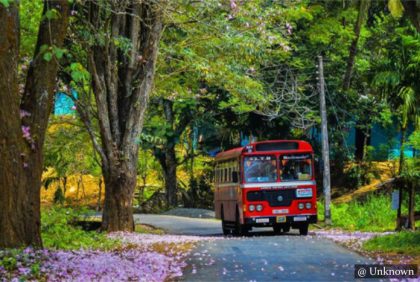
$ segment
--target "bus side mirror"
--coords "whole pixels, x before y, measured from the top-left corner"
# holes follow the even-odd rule
[[[239,176],[237,171],[232,171],[232,182],[237,183],[239,179]]]

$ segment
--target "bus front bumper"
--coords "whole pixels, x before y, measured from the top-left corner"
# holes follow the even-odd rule
[[[293,226],[296,225],[300,225],[304,223],[316,223],[317,221],[317,216],[316,214],[314,215],[296,215],[274,216],[268,216],[254,217],[250,217],[244,218],[244,224],[251,226],[262,226],[260,227],[268,226],[272,226],[278,224],[285,224]]]

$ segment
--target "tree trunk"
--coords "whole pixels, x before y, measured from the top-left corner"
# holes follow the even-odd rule
[[[397,225],[396,230],[401,230],[403,226],[404,223],[402,219],[402,208],[403,188],[403,184],[404,186],[407,184],[403,180],[399,186],[399,200],[397,214]],[[403,171],[404,167],[404,152],[405,134],[406,128],[403,126],[401,126],[400,148],[399,165],[399,169],[398,176],[399,174],[400,176]]]
[[[358,41],[360,37],[360,32],[366,17],[367,12],[370,4],[370,0],[360,0],[359,6],[359,10],[357,20],[354,28],[354,32],[355,36],[350,46],[349,52],[349,56],[347,62],[347,66],[345,75],[343,81],[343,90],[347,90],[350,88],[351,78],[353,70],[355,58],[357,53],[357,47]]]
[[[0,174],[0,247],[15,247],[27,245],[42,246],[40,231],[40,193],[43,164],[43,145],[49,116],[52,106],[58,62],[56,58],[46,62],[41,51],[41,46],[49,46],[53,45],[60,48],[63,44],[68,22],[69,8],[67,0],[59,1],[45,1],[42,20],[40,24],[34,57],[28,71],[24,90],[21,102],[19,93],[17,71],[19,56],[19,26],[18,1],[11,2],[8,8],[0,4],[0,139],[0,161],[1,165]],[[49,19],[44,15],[52,8],[56,9],[60,14],[59,19]]]
[[[363,130],[356,127],[355,130],[355,148],[356,146],[355,157],[356,161],[363,161],[366,154],[365,152],[366,146],[367,145],[369,144],[369,139],[368,134],[363,131]]]
[[[98,196],[97,206],[96,210],[99,211],[101,210],[101,205],[102,189],[102,177],[99,178],[98,189],[99,187]]]
[[[125,164],[121,167],[116,167],[104,169],[105,191],[105,200],[103,212],[103,217],[102,228],[110,232],[115,231],[134,231],[134,223],[132,207],[133,196],[137,181],[136,169],[132,167],[134,164]]]
[[[67,187],[67,176],[64,176],[62,181],[63,185],[63,196],[65,199]]]
[[[412,180],[412,182],[408,185],[410,185],[409,198],[408,209],[409,207],[408,214],[408,228],[414,230],[416,229],[415,222],[415,185],[414,181],[416,180]]]
[[[403,127],[402,125],[401,129],[400,146],[399,164],[399,173],[398,173],[400,176],[403,171],[404,167],[404,148],[406,136],[406,127]]]
[[[409,17],[413,24],[416,28],[419,33],[420,31],[420,2],[412,0],[413,1],[402,0],[404,1],[401,1],[404,7],[405,12]]]
[[[171,207],[175,207],[177,204],[177,173],[176,175],[177,167],[177,162],[176,157],[175,146],[174,145],[170,145],[166,148],[165,152],[166,160],[166,169],[164,173],[165,181],[166,192],[167,202],[170,208]]]
[[[132,0],[128,1],[117,1],[103,2],[87,1],[88,18],[91,24],[92,31],[104,34],[104,38],[88,46],[89,50],[88,67],[92,76],[92,86],[96,101],[97,112],[101,141],[101,147],[92,133],[89,120],[83,121],[90,134],[95,148],[101,157],[102,168],[105,185],[105,201],[103,215],[102,229],[109,231],[134,231],[134,224],[132,210],[133,193],[137,182],[137,167],[139,143],[138,139],[142,131],[146,112],[153,83],[159,41],[162,30],[162,19],[163,5],[161,1],[151,0],[139,1]],[[130,49],[127,54],[117,46],[116,38],[124,38],[130,40]],[[106,8],[104,3],[110,4],[111,13],[103,13]],[[80,115],[88,119],[89,115]]]
[[[17,68],[18,64],[19,36],[19,27],[18,8],[13,4],[7,9],[0,3],[0,106],[0,211],[0,248],[7,247],[18,247],[27,243],[36,243],[37,245],[41,243],[39,234],[29,234],[25,228],[24,222],[26,216],[25,205],[28,201],[26,193],[25,172],[23,168],[25,164],[25,160],[21,156],[25,150],[25,145],[22,141],[22,132],[20,128],[19,111],[20,103],[18,93],[18,75]],[[37,230],[33,223],[28,226]]]

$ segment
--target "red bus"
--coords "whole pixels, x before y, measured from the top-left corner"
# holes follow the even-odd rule
[[[245,234],[254,227],[273,227],[275,233],[289,232],[291,228],[299,229],[300,235],[307,235],[309,223],[317,223],[316,188],[313,149],[308,142],[296,140],[275,140],[251,143],[247,146],[233,149],[217,154],[215,161],[215,195],[214,202],[216,218],[221,219],[223,232],[226,235],[231,233],[238,235]]]

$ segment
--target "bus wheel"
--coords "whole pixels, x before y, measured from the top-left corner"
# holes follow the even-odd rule
[[[284,233],[286,233],[290,231],[290,225],[286,225],[282,227],[283,234]]]
[[[224,215],[223,206],[221,209],[221,215],[222,227],[223,235],[229,235],[230,233],[230,229],[228,229],[226,225],[227,225],[225,220],[224,219]]]
[[[299,227],[299,231],[300,235],[302,235],[306,236],[308,233],[308,224],[304,224]]]
[[[242,225],[240,222],[240,218],[238,209],[237,208],[235,220],[235,225],[234,234],[238,236],[247,235],[248,231],[248,227],[246,225]]]

